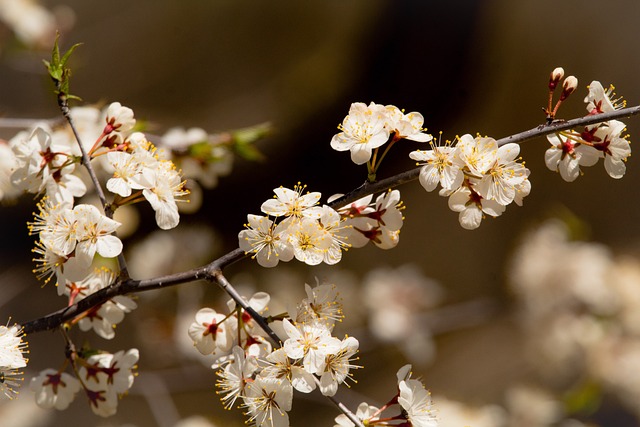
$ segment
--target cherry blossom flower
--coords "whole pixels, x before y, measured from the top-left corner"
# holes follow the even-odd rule
[[[303,366],[306,371],[313,374],[321,374],[325,368],[327,355],[336,353],[341,348],[341,343],[339,339],[332,337],[329,329],[323,322],[314,322],[294,325],[286,319],[283,319],[283,326],[288,338],[285,342],[283,347],[288,357],[294,360],[303,359]]]
[[[411,379],[410,365],[406,365],[398,371],[398,386],[399,390],[398,403],[403,407],[403,412],[411,426],[420,427],[436,427],[438,422],[431,399],[430,394],[419,380]]]
[[[333,265],[339,262],[342,256],[342,249],[346,250],[350,245],[347,243],[348,237],[344,234],[345,226],[339,213],[325,204],[322,208],[322,214],[320,218],[320,225],[328,232],[331,237],[331,245],[325,253],[324,256],[324,262],[329,265]]]
[[[545,152],[545,164],[550,170],[559,172],[564,181],[570,182],[574,181],[580,174],[580,166],[588,167],[597,163],[599,157],[598,152],[591,147],[572,140],[565,136],[558,134],[547,135],[548,140],[552,146]]]
[[[123,245],[118,237],[111,235],[120,225],[120,223],[111,219],[100,213],[96,206],[85,204],[75,206],[73,210],[75,214],[77,222],[76,236],[77,242],[75,250],[76,258],[85,265],[90,265],[96,253],[106,258],[112,258],[118,256],[122,251]]]
[[[477,136],[476,139],[469,134],[466,134],[460,137],[456,146],[461,160],[465,165],[465,170],[472,176],[481,179],[484,175],[495,162],[498,149],[497,143],[494,138]]]
[[[116,132],[120,134],[130,131],[134,127],[136,122],[133,111],[130,108],[123,106],[118,102],[113,102],[108,106],[106,114],[106,125],[103,132],[106,135]]]
[[[462,184],[464,177],[462,170],[464,164],[457,154],[457,149],[448,145],[442,146],[438,146],[431,143],[431,150],[424,151],[420,150],[414,151],[408,155],[412,159],[421,162],[426,162],[420,172],[419,179],[422,186],[429,192],[434,190],[439,183],[444,189],[455,190]]]
[[[626,107],[626,102],[622,98],[614,99],[611,98],[616,94],[612,91],[616,90],[612,84],[605,90],[599,81],[593,81],[588,85],[589,92],[583,101],[588,104],[586,108],[590,115],[613,111]]]
[[[258,369],[257,361],[255,357],[250,355],[245,358],[245,352],[240,346],[235,346],[232,350],[233,358],[221,369],[217,373],[220,378],[217,382],[217,386],[221,389],[221,399],[225,408],[230,409],[234,406],[237,399],[246,395],[246,388],[248,383],[251,382],[253,375]]]
[[[249,422],[254,423],[258,427],[289,427],[289,420],[287,412],[291,410],[293,390],[291,384],[287,381],[279,380],[258,376],[254,381],[248,384],[247,393],[244,399],[247,415],[250,415]]]
[[[493,200],[484,199],[477,193],[468,187],[463,186],[450,195],[448,202],[450,209],[455,212],[459,212],[459,221],[462,227],[469,230],[475,229],[479,227],[485,213],[496,218],[505,211],[506,207]]]
[[[631,154],[630,142],[620,134],[625,130],[626,125],[622,122],[616,120],[612,120],[599,125],[593,136],[601,142],[594,143],[594,148],[604,155],[604,165],[607,172],[612,178],[619,179],[623,177],[626,171],[626,167],[625,163],[627,159]]]
[[[73,400],[81,388],[81,383],[74,377],[64,372],[61,373],[53,369],[47,369],[41,372],[37,377],[32,378],[30,385],[30,389],[34,392],[37,405],[44,408],[54,408],[60,410],[66,409]]]
[[[331,141],[331,147],[338,151],[350,151],[352,161],[358,165],[363,164],[369,161],[372,154],[372,150],[385,144],[389,138],[390,133],[385,124],[387,117],[386,107],[372,102],[368,107],[363,103],[353,103],[350,108],[349,113],[339,127],[342,132],[335,135]]]
[[[184,182],[171,161],[161,161],[153,170],[149,168],[144,169],[141,183],[144,187],[143,194],[156,213],[155,218],[159,227],[164,230],[175,228],[179,222],[179,215],[176,202],[180,197],[185,196],[190,193],[184,188]]]
[[[228,317],[223,314],[217,312],[210,308],[202,308],[195,314],[195,321],[189,327],[188,334],[194,342],[194,345],[201,354],[205,355],[209,354],[220,355],[225,355],[229,353],[233,345],[235,330],[233,321],[223,321]]]
[[[106,186],[108,190],[123,197],[127,197],[131,195],[133,189],[141,189],[145,187],[138,182],[142,172],[142,166],[137,157],[129,153],[123,152],[109,152],[107,155],[107,160],[109,164],[113,169],[113,177],[107,181]]]
[[[261,371],[260,375],[264,377],[289,381],[295,390],[305,393],[309,393],[316,389],[315,377],[300,366],[294,364],[288,356],[282,347],[269,354],[266,358],[266,364]]]
[[[385,125],[389,131],[395,133],[394,138],[411,140],[419,142],[426,142],[431,141],[433,137],[431,135],[424,133],[422,128],[424,121],[424,117],[418,112],[412,112],[405,115],[402,110],[392,105],[388,105],[385,107],[387,114],[387,120]]]
[[[522,164],[517,162],[517,157],[520,151],[520,145],[513,143],[509,143],[498,148],[495,160],[480,180],[474,183],[474,190],[485,199],[495,200],[498,203],[505,206],[509,204],[514,200],[516,193],[516,187],[521,185],[528,175],[526,168]]]
[[[358,350],[359,342],[353,337],[347,337],[341,342],[340,349],[334,354],[328,354],[326,357],[326,363],[320,379],[320,389],[323,395],[330,396],[334,396],[338,389],[339,384],[343,383],[348,378],[353,377],[349,370],[359,368],[359,366],[351,364]]]
[[[316,206],[321,196],[320,192],[309,192],[302,194],[307,187],[298,183],[293,190],[282,187],[277,188],[273,190],[275,194],[274,198],[264,202],[261,207],[262,212],[277,217],[284,216],[298,218],[319,218],[322,211],[320,207]]]
[[[289,262],[294,256],[294,252],[286,234],[289,222],[284,221],[276,225],[266,217],[248,214],[247,218],[249,223],[245,225],[247,229],[240,232],[238,236],[239,246],[246,254],[253,253],[252,258],[255,258],[262,267],[273,267],[277,265],[279,261]]]
[[[338,291],[336,286],[332,284],[318,284],[313,288],[309,285],[305,283],[305,290],[307,298],[303,299],[301,303],[297,305],[294,319],[296,323],[303,323],[313,321],[325,322],[328,326],[331,331],[336,321],[342,321],[344,317],[342,304],[338,300]]]
[[[41,127],[37,127],[29,134],[25,132],[17,135],[11,139],[9,143],[14,153],[17,165],[11,177],[12,183],[19,188],[24,191],[36,194],[40,193],[44,188],[45,183],[50,177],[56,167],[61,166],[66,156],[63,156],[52,147],[52,141],[50,133]]]
[[[27,360],[24,355],[28,353],[27,344],[23,337],[22,329],[17,326],[13,326],[9,327],[0,325],[0,377],[3,379],[0,382],[0,400],[5,398],[12,399],[17,393],[16,389],[22,381],[22,372],[19,370],[27,365]]]
[[[318,220],[307,218],[303,218],[289,226],[288,233],[288,239],[293,248],[294,255],[296,259],[310,265],[317,265],[323,262],[325,258],[325,254],[334,242],[331,234],[319,224]]]

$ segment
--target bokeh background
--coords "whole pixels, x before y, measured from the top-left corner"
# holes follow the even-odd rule
[[[222,178],[218,187],[206,192],[202,209],[181,219],[185,232],[146,244],[145,237],[153,228],[151,212],[142,212],[142,226],[124,245],[141,248],[134,255],[141,275],[199,265],[237,247],[237,238],[248,213],[257,213],[274,188],[302,182],[326,196],[351,190],[363,182],[367,171],[351,163],[348,154],[332,151],[328,144],[352,102],[377,102],[423,113],[428,130],[447,139],[466,133],[503,137],[543,123],[549,72],[558,65],[579,78],[579,90],[559,112],[562,118],[584,115],[583,97],[591,79],[614,84],[631,106],[639,103],[640,11],[636,0],[447,1],[290,1],[116,0],[108,2],[46,1],[41,4],[57,12],[66,25],[60,44],[83,43],[72,60],[72,91],[89,103],[118,101],[129,107],[158,134],[173,126],[198,126],[212,133],[269,121],[274,131],[257,145],[267,158],[262,164],[238,160],[230,176]],[[640,173],[635,157],[629,158],[627,175],[619,181],[608,178],[601,164],[589,169],[575,183],[567,183],[543,165],[546,138],[523,143],[522,155],[531,171],[532,192],[521,209],[513,205],[498,219],[487,218],[475,232],[463,231],[445,199],[426,192],[416,183],[400,187],[407,209],[399,246],[387,252],[371,247],[349,251],[335,268],[308,267],[291,263],[268,271],[246,260],[229,268],[228,275],[248,293],[266,288],[280,298],[302,298],[304,282],[313,283],[315,277],[334,281],[346,297],[344,333],[364,335],[358,383],[341,396],[354,409],[362,399],[381,404],[393,393],[396,369],[409,361],[431,390],[437,407],[439,396],[479,408],[505,404],[505,393],[516,382],[542,383],[527,357],[526,335],[518,322],[520,308],[507,280],[508,267],[525,232],[553,216],[570,222],[583,238],[606,245],[614,253],[637,258],[640,238],[637,184]],[[92,344],[114,350],[136,346],[142,350],[138,381],[114,418],[99,420],[79,398],[67,412],[44,414],[30,425],[173,426],[179,419],[200,414],[217,425],[242,425],[242,414],[224,411],[214,392],[215,373],[180,350],[173,333],[181,314],[208,304],[220,306],[221,292],[198,283],[139,296],[140,309],[128,316],[112,343],[90,336]],[[403,267],[438,282],[431,306],[416,314],[417,324],[435,341],[413,348],[377,342],[366,326],[367,313],[356,302],[371,269]],[[35,202],[27,195],[17,203],[0,208],[0,317],[23,322],[62,307],[50,285],[42,289],[31,273],[31,239],[24,237]],[[58,113],[41,61],[48,49],[26,49],[3,27],[0,57],[0,115],[13,118],[52,118]],[[638,426],[637,414],[616,397],[605,394],[598,408],[574,416],[588,425]],[[320,396],[295,396],[292,425],[330,425],[337,412]],[[42,333],[29,338],[32,350],[29,371],[58,366],[63,360],[63,340],[54,333]],[[379,175],[385,177],[414,166],[406,155],[420,145],[407,141],[394,149]],[[637,118],[626,121],[633,142],[640,133]],[[173,258],[162,251],[170,240],[176,249]],[[9,139],[17,130],[4,128],[0,136]],[[32,397],[26,386],[19,401]],[[349,324],[350,309],[356,319]]]

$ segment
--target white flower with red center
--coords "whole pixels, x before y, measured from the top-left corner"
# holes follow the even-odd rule
[[[52,140],[50,134],[44,128],[38,127],[30,133],[20,133],[10,140],[10,145],[14,153],[17,165],[11,176],[11,182],[21,190],[36,194],[41,192],[44,188],[46,180],[50,179],[53,172],[64,163],[67,158],[66,153],[58,152],[52,144]]]
[[[398,371],[398,385],[399,391],[398,402],[403,409],[403,414],[409,422],[411,426],[420,427],[437,427],[438,421],[431,399],[430,393],[425,388],[421,381],[410,378],[411,365],[406,365]]]
[[[98,209],[92,205],[83,204],[77,206],[73,209],[76,216],[77,224],[76,235],[77,243],[75,251],[76,258],[84,265],[90,265],[96,253],[106,258],[112,258],[118,256],[122,251],[123,245],[118,237],[111,235],[120,225],[120,223],[111,219],[100,213]]]
[[[273,267],[277,265],[279,261],[289,262],[294,256],[293,248],[289,242],[286,234],[289,222],[283,221],[276,225],[267,217],[249,214],[247,216],[248,222],[246,230],[242,230],[238,235],[239,247],[247,254],[251,253],[253,258],[257,259],[258,263],[264,267]]]
[[[136,122],[133,111],[130,108],[123,106],[118,102],[114,102],[109,105],[106,114],[106,125],[103,132],[106,135],[116,132],[122,134],[129,131],[134,127]]]
[[[82,387],[80,382],[74,377],[64,372],[61,373],[53,369],[46,369],[37,376],[31,379],[30,388],[35,394],[36,404],[41,407],[46,409],[55,408],[59,410],[65,410],[73,400]]]
[[[477,193],[468,187],[463,186],[449,196],[448,204],[451,210],[455,212],[459,212],[459,221],[462,227],[468,230],[475,229],[479,227],[485,213],[496,218],[505,211],[505,206],[493,200],[484,199]]]
[[[412,159],[421,162],[425,162],[420,172],[419,179],[422,186],[428,191],[433,191],[439,183],[443,188],[450,190],[455,190],[462,184],[464,177],[462,170],[464,164],[457,154],[457,149],[448,145],[438,146],[431,143],[431,150],[419,150],[411,152],[408,156]]]
[[[620,134],[625,130],[626,126],[623,122],[612,120],[607,122],[600,124],[595,132],[594,137],[600,142],[594,142],[593,147],[604,155],[604,165],[607,172],[612,178],[619,179],[623,177],[626,171],[626,167],[625,163],[627,159],[631,154],[631,149],[629,141]]]
[[[424,117],[418,112],[413,112],[406,114],[401,110],[395,106],[391,105],[387,105],[385,108],[387,112],[387,120],[385,124],[389,131],[395,133],[394,139],[406,139],[421,142],[427,142],[433,139],[432,135],[427,134],[423,132]]]
[[[309,265],[317,265],[323,262],[326,253],[332,245],[333,241],[332,235],[322,227],[316,219],[306,218],[302,218],[289,226],[288,231],[289,241],[293,248],[295,258]]]
[[[520,185],[527,179],[528,171],[522,164],[517,162],[520,149],[520,145],[513,143],[509,143],[498,148],[495,160],[480,180],[474,183],[474,190],[485,199],[494,200],[500,204],[505,206],[509,204],[514,200],[516,193],[516,187]]]
[[[465,170],[472,176],[476,178],[481,178],[486,172],[495,162],[498,149],[497,143],[494,138],[477,136],[476,139],[469,134],[464,134],[459,140],[456,146],[460,158],[465,165]]]
[[[599,81],[593,81],[588,85],[589,92],[583,101],[588,104],[586,108],[590,115],[613,111],[626,107],[626,102],[622,98],[612,99],[615,94],[613,85],[610,85],[606,90]]]
[[[350,363],[356,359],[354,357],[358,350],[359,342],[353,337],[346,337],[341,343],[340,349],[335,353],[326,355],[326,363],[320,379],[320,389],[323,395],[330,396],[334,396],[338,389],[339,384],[343,383],[348,378],[352,378],[351,369],[358,369],[360,366]]]
[[[303,366],[306,371],[312,374],[322,374],[326,365],[326,356],[330,354],[334,354],[340,350],[341,344],[340,340],[331,336],[331,332],[325,323],[321,322],[313,322],[293,325],[288,319],[283,319],[283,326],[288,338],[285,342],[283,347],[288,357],[294,360],[303,360]]]
[[[256,357],[249,355],[245,357],[245,352],[240,346],[235,346],[232,350],[233,357],[222,369],[218,370],[217,375],[221,378],[217,381],[217,385],[220,389],[222,395],[221,400],[225,408],[230,409],[234,406],[237,399],[246,395],[246,390],[247,384],[253,380],[253,375],[258,369]]]
[[[273,190],[275,194],[274,198],[266,201],[261,205],[262,212],[275,217],[283,216],[297,218],[319,218],[322,212],[320,207],[316,206],[321,196],[320,192],[308,192],[303,195],[306,185],[301,185],[298,183],[293,190],[282,187],[277,188]]]
[[[198,311],[195,316],[195,321],[190,326],[188,332],[197,350],[204,355],[212,354],[217,355],[225,355],[229,353],[233,345],[236,328],[233,321],[225,321],[228,317],[210,308],[203,308]]]
[[[558,134],[547,135],[548,140],[552,146],[545,152],[545,164],[550,170],[559,172],[564,181],[570,182],[574,181],[580,174],[580,166],[588,167],[593,165],[598,162],[599,152],[592,147],[580,143],[566,136]]]
[[[247,409],[247,413],[250,417],[249,422],[253,423],[258,427],[289,427],[289,420],[287,412],[291,410],[293,389],[290,383],[286,381],[258,376],[254,381],[248,384],[246,395],[244,398],[244,405]]]
[[[383,145],[388,141],[390,133],[385,124],[387,120],[387,112],[384,106],[372,102],[369,106],[363,103],[353,103],[350,108],[349,113],[339,127],[342,132],[335,135],[331,141],[331,147],[338,151],[350,151],[352,161],[358,165],[366,163],[371,159],[372,151],[377,148]]]
[[[104,353],[91,356],[86,360],[89,366],[81,368],[80,373],[86,380],[97,377],[102,377],[107,385],[109,392],[114,392],[118,394],[123,394],[127,392],[133,384],[135,376],[134,370],[139,359],[139,350],[134,348],[127,351],[121,350],[114,354]]]
[[[358,407],[355,415],[359,420],[363,421],[374,421],[370,419],[375,415],[379,413],[379,408],[368,404],[366,402],[362,402]],[[333,427],[355,427],[354,423],[343,413],[335,418],[336,423]],[[372,422],[367,425],[374,425]]]

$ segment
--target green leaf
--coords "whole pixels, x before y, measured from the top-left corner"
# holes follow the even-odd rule
[[[67,100],[72,99],[79,100],[80,98],[69,93],[69,82],[71,74],[71,70],[66,67],[67,62],[71,55],[77,47],[81,45],[80,42],[74,45],[61,56],[60,57],[59,40],[60,34],[57,32],[50,61],[43,60],[44,64],[47,69],[49,75],[53,81],[56,87],[54,91],[59,97],[63,97]]]

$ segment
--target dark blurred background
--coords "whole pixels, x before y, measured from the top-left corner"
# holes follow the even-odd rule
[[[218,255],[234,248],[247,213],[258,213],[260,204],[280,185],[290,187],[299,180],[326,197],[358,187],[366,176],[366,170],[351,163],[348,153],[334,152],[328,144],[353,101],[393,104],[408,111],[420,111],[431,134],[442,131],[443,139],[476,132],[498,138],[535,127],[544,121],[548,75],[557,65],[579,78],[579,89],[559,113],[563,119],[586,114],[582,100],[591,79],[614,84],[631,106],[639,103],[640,13],[637,0],[487,1],[454,0],[449,2],[372,0],[307,2],[289,1],[117,0],[108,2],[46,1],[48,8],[63,3],[75,11],[75,26],[60,37],[63,48],[82,41],[71,63],[73,70],[72,91],[88,103],[119,101],[160,133],[173,126],[197,126],[213,132],[270,121],[275,131],[258,145],[268,159],[263,163],[236,162],[233,173],[207,194],[198,214],[183,216],[181,224],[209,224],[219,233]],[[635,156],[630,159],[626,176],[619,182],[608,177],[601,164],[589,169],[575,183],[567,183],[544,166],[543,154],[549,144],[544,138],[522,144],[522,155],[531,171],[532,192],[522,208],[511,205],[499,219],[487,218],[476,232],[463,231],[445,199],[426,192],[416,183],[400,188],[407,207],[399,247],[386,252],[373,247],[348,251],[338,267],[362,275],[373,266],[396,266],[412,262],[443,285],[449,303],[489,297],[497,310],[485,324],[439,337],[436,363],[420,372],[431,391],[480,404],[498,400],[505,383],[521,375],[517,346],[508,316],[510,296],[504,285],[504,265],[525,229],[549,216],[569,211],[589,224],[589,236],[622,252],[637,253],[640,234],[636,185],[640,176]],[[54,299],[52,288],[42,289],[30,272],[31,240],[24,237],[34,204],[27,195],[17,205],[1,207],[0,216],[0,284],[8,296],[0,314],[20,322],[60,308],[63,299]],[[13,48],[5,48],[0,57],[0,115],[17,118],[51,118],[59,114],[40,60],[49,54]],[[124,400],[115,421],[98,422],[86,407],[75,403],[73,412],[57,414],[51,425],[72,425],[69,420],[83,420],[80,425],[154,425],[149,413],[135,396]],[[212,371],[202,370],[210,377],[201,394],[190,390],[175,398],[181,414],[203,413],[215,420],[223,412],[214,393]],[[51,365],[35,349],[47,348],[62,361],[62,339],[46,332],[33,338],[32,364],[35,370]],[[414,166],[406,155],[420,145],[407,140],[394,149],[379,175],[385,177]],[[372,365],[386,368],[377,375],[368,365],[357,377],[372,376],[388,387],[394,383],[394,368],[389,371],[384,361],[400,358],[391,351]],[[248,271],[259,279],[264,269],[244,261],[231,267],[229,275]],[[135,344],[134,337],[117,336],[114,350]],[[632,142],[640,133],[637,118],[627,120]],[[318,274],[313,268],[296,267],[306,279]],[[320,420],[327,426],[335,415],[330,409]],[[128,318],[120,328],[123,333],[134,321]],[[1,129],[0,137],[10,138],[12,130]],[[142,355],[140,372],[150,369]]]

